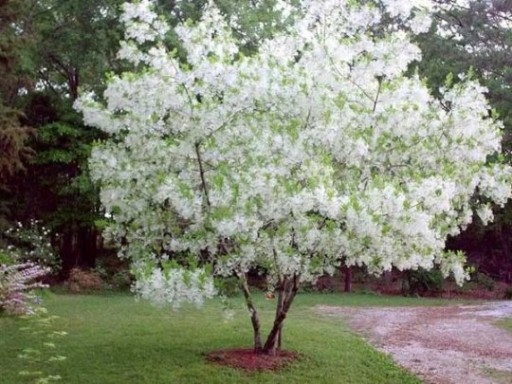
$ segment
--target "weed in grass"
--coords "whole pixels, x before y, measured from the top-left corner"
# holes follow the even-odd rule
[[[35,314],[30,316],[23,316],[17,320],[19,325],[18,331],[24,333],[28,336],[25,346],[21,347],[17,356],[23,363],[23,368],[18,371],[19,376],[34,384],[45,384],[54,382],[62,379],[61,375],[49,373],[58,369],[54,364],[66,360],[66,356],[61,355],[59,352],[57,339],[67,334],[67,332],[54,329],[54,324],[58,317],[54,315],[49,315],[47,309],[39,306],[35,311]]]

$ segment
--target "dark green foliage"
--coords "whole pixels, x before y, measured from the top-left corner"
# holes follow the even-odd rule
[[[77,265],[93,266],[97,251],[98,235],[93,223],[101,217],[97,189],[88,176],[88,158],[94,141],[102,136],[94,129],[81,126],[79,116],[65,103],[58,98],[44,93],[30,94],[25,100],[28,110],[36,110],[40,112],[25,117],[25,123],[34,127],[35,133],[30,143],[35,154],[25,173],[15,178],[11,184],[11,189],[14,193],[10,202],[12,211],[16,220],[26,221],[33,218],[42,219],[50,228],[54,237],[59,233],[59,239],[56,243],[63,258],[63,267],[65,272]]]
[[[0,0],[0,105],[9,107],[13,107],[20,88],[29,88],[34,84],[33,75],[33,70],[30,57],[27,53],[31,48],[34,42],[32,29],[28,27],[26,20],[26,16],[31,13],[31,2],[27,0]]]
[[[31,52],[36,62],[38,79],[44,82],[46,88],[63,99],[69,97],[73,100],[77,98],[80,87],[92,90],[98,90],[103,86],[104,74],[115,67],[115,56],[121,34],[121,30],[118,20],[121,0],[99,0],[91,1],[69,0],[45,0],[38,3],[37,11],[30,20],[32,26],[37,32],[37,44]]]
[[[0,230],[5,229],[9,224],[6,219],[10,212],[9,205],[5,200],[12,192],[9,187],[11,177],[23,169],[32,152],[27,143],[31,130],[20,123],[21,111],[15,106],[15,99],[20,88],[30,85],[30,77],[27,73],[27,66],[23,54],[31,42],[31,34],[25,30],[16,30],[15,26],[20,22],[24,3],[23,0],[12,0],[8,1],[0,1]]]
[[[129,290],[133,282],[133,277],[129,270],[125,269],[126,270],[121,270],[116,272],[112,275],[110,279],[110,283],[113,289],[120,290],[122,291]]]
[[[484,288],[489,291],[493,291],[495,288],[495,282],[491,277],[484,273],[476,273],[476,275],[474,279],[474,281]]]
[[[125,291],[130,289],[134,279],[133,275],[130,272],[129,266],[127,262],[119,259],[115,253],[111,254],[105,254],[96,260],[96,264],[94,271],[99,274],[108,287],[113,290]]]
[[[10,223],[5,219],[11,214],[11,210],[8,201],[13,192],[10,187],[10,183],[13,177],[21,171],[24,171],[26,163],[30,160],[33,155],[33,151],[28,145],[28,139],[31,131],[25,127],[21,127],[15,116],[9,116],[11,111],[5,113],[6,108],[2,106],[0,101],[0,231],[8,227]]]
[[[419,270],[413,270],[404,272],[403,275],[402,290],[404,294],[412,296],[438,295],[442,292],[444,278],[439,269],[433,269],[429,271],[422,268],[417,269]]]
[[[10,151],[0,151],[0,175],[9,174],[8,185],[0,179],[0,221],[26,221],[33,218],[42,219],[51,227],[53,236],[60,234],[57,244],[64,259],[63,266],[66,271],[76,265],[93,266],[100,242],[93,222],[100,218],[97,189],[90,181],[87,164],[92,142],[102,138],[98,131],[82,125],[81,118],[71,107],[80,87],[89,90],[100,90],[104,84],[104,73],[115,69],[115,55],[122,30],[118,22],[121,0],[80,1],[76,0],[12,0],[0,2],[0,123],[0,143],[1,147],[9,145]],[[24,148],[28,143],[33,154],[30,164],[26,163]],[[22,166],[26,168],[25,173],[10,176]],[[29,130],[20,128],[19,120],[34,134],[28,138]],[[9,131],[4,129],[7,118]]]
[[[16,259],[12,253],[7,251],[8,250],[2,249],[0,247],[0,265],[13,265],[16,261]]]
[[[238,278],[233,276],[234,277],[227,277],[219,278],[216,282],[216,287],[218,290],[220,295],[227,297],[233,297],[239,295],[241,291],[240,287],[240,283]]]
[[[50,268],[51,274],[55,274],[61,269],[61,261],[54,249],[51,243],[50,234],[50,230],[41,223],[31,219],[31,221],[23,224],[19,222],[13,227],[6,229],[0,237],[0,249],[3,247],[20,262],[33,262],[40,266]]]
[[[2,105],[0,99],[0,188],[7,187],[7,180],[19,171],[24,169],[26,163],[34,152],[26,145],[30,134],[30,129],[22,126],[19,121],[19,113],[13,109]]]

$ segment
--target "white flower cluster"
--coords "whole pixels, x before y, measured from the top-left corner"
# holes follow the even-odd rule
[[[141,44],[150,41],[155,41],[157,38],[162,37],[168,32],[169,26],[162,20],[158,16],[152,9],[153,1],[149,0],[142,0],[135,2],[123,4],[123,12],[120,20],[125,24],[125,37],[128,39],[133,39],[136,43]]]
[[[500,123],[488,117],[488,107],[479,84],[466,80],[443,92],[443,102],[431,98],[423,80],[402,75],[412,61],[420,59],[420,51],[398,25],[382,38],[373,32],[382,15],[375,5],[342,0],[315,1],[303,0],[295,23],[262,44],[253,56],[238,55],[237,42],[221,14],[210,1],[199,23],[179,25],[176,30],[187,53],[188,65],[180,64],[151,31],[167,29],[154,26],[158,19],[147,0],[125,8],[125,19],[130,30],[122,44],[123,57],[143,65],[139,70],[113,79],[105,92],[106,106],[96,103],[93,96],[84,96],[75,104],[84,114],[85,122],[111,134],[113,138],[95,147],[91,160],[92,177],[102,184],[101,201],[114,222],[106,231],[122,244],[121,252],[138,264],[154,268],[138,280],[135,289],[148,299],[177,306],[183,301],[199,303],[214,292],[211,282],[205,283],[203,266],[210,265],[214,273],[226,276],[243,273],[256,266],[263,266],[275,282],[284,276],[305,281],[333,271],[343,256],[348,264],[363,264],[376,273],[395,267],[402,269],[441,265],[445,273],[452,272],[459,282],[465,278],[462,257],[444,254],[445,238],[458,232],[471,221],[474,207],[485,220],[491,219],[487,208],[472,206],[476,190],[484,197],[502,204],[510,197],[510,167],[486,162],[500,147]],[[410,21],[424,2],[387,1],[389,14]],[[162,260],[183,261],[182,268],[162,269]],[[428,21],[425,13],[418,28],[410,26],[412,31],[423,30]]]
[[[150,301],[160,306],[169,305],[173,308],[179,308],[183,302],[192,303],[199,307],[201,306],[206,298],[212,298],[216,292],[212,277],[206,275],[204,270],[199,269],[192,271],[178,268],[174,268],[165,272],[159,269],[153,269],[149,275],[140,277],[135,283],[133,289],[142,298]]]

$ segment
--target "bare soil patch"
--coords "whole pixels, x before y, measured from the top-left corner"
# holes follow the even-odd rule
[[[321,306],[316,308],[322,313],[344,318],[352,329],[361,334],[373,345],[392,356],[396,362],[417,375],[427,384],[493,384],[512,383],[512,334],[494,325],[498,320],[512,316],[512,301],[502,301],[476,305],[462,305],[442,307],[400,307],[378,308],[356,308]]]
[[[275,356],[255,353],[253,349],[227,349],[225,350],[214,351],[207,354],[207,360],[214,363],[248,371],[274,371],[282,368],[298,358],[298,354],[296,352],[288,351],[277,351]]]

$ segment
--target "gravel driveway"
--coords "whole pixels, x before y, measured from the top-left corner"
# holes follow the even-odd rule
[[[413,372],[428,384],[497,384],[512,383],[512,333],[499,328],[495,324],[498,320],[512,316],[512,302],[504,301],[469,306],[423,307],[357,308],[322,306],[316,307],[321,313],[344,318],[352,329],[361,334],[373,345],[392,356],[397,363]]]

